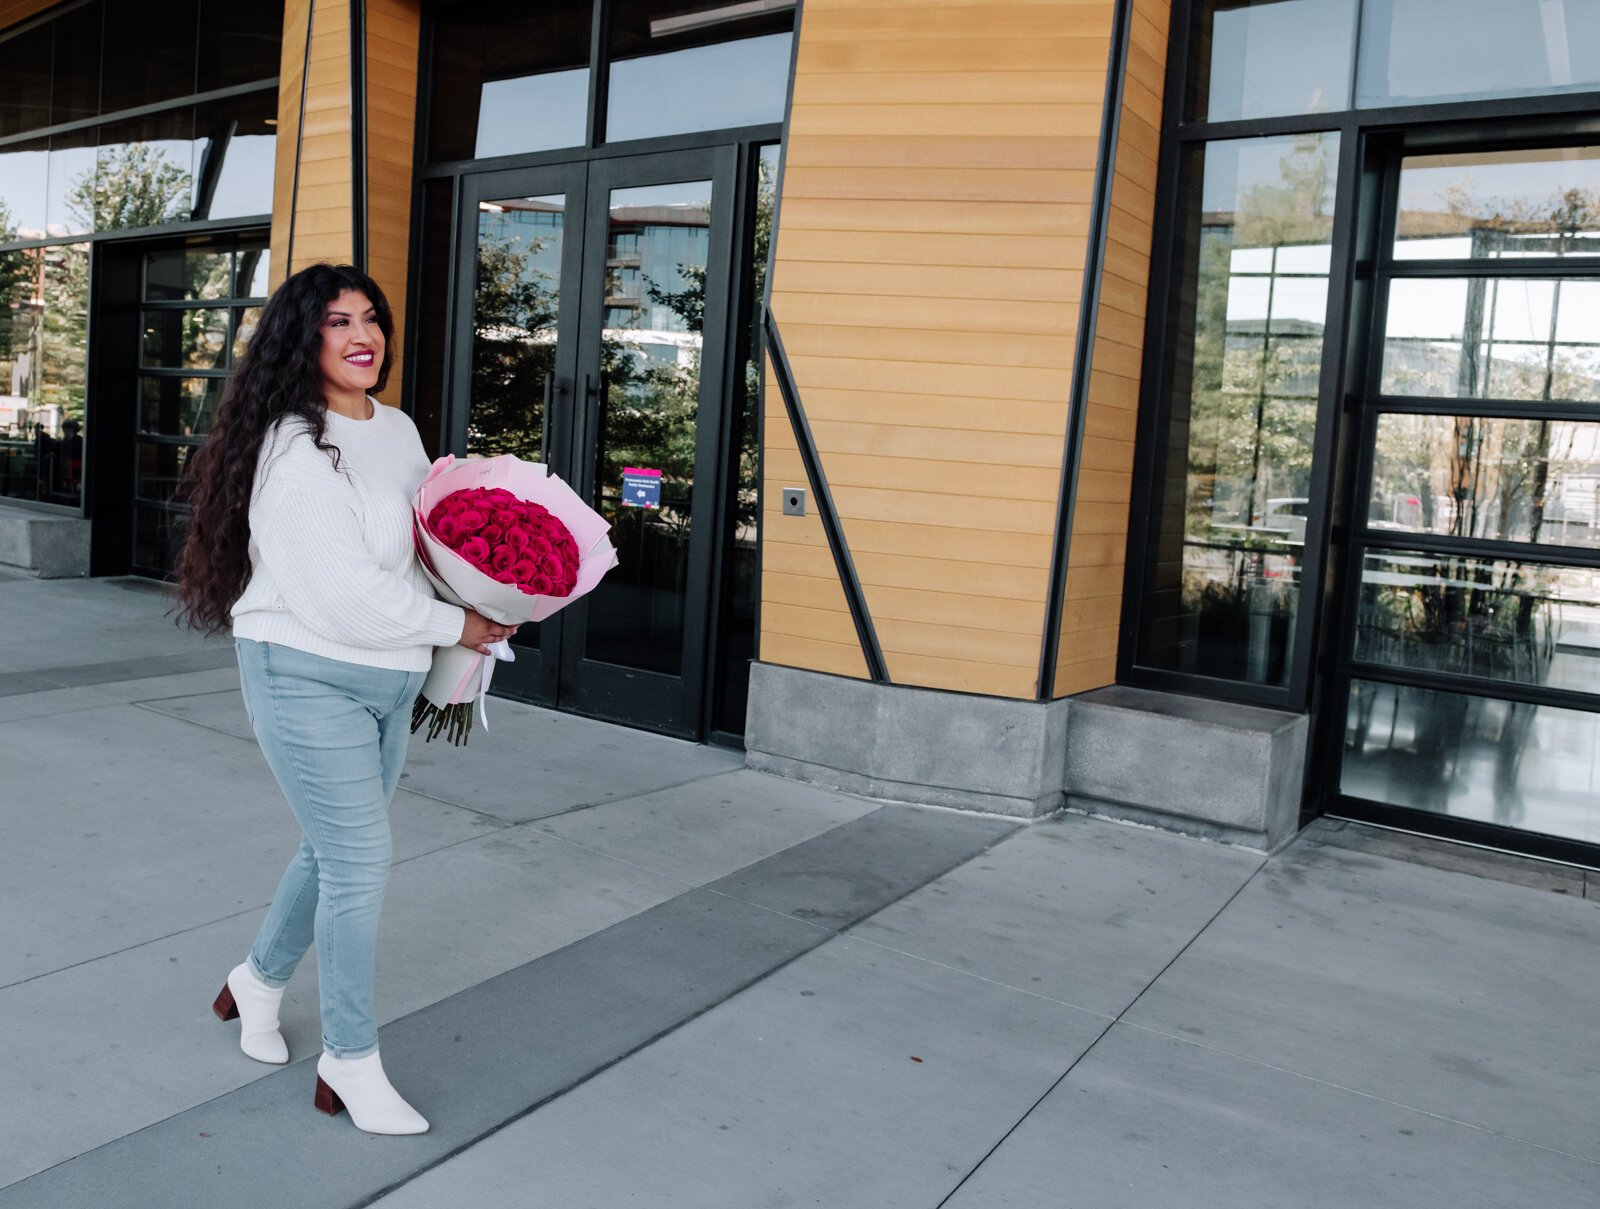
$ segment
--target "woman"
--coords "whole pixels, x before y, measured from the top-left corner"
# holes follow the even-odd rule
[[[179,564],[180,604],[188,623],[211,634],[233,627],[246,709],[264,754],[303,833],[246,960],[230,972],[214,1007],[223,1020],[240,1018],[242,1051],[261,1062],[284,1064],[289,1056],[277,1022],[283,987],[315,938],[324,1037],[314,1104],[331,1115],[346,1107],[358,1129],[383,1134],[424,1133],[429,1124],[396,1093],[381,1069],[373,997],[375,940],[391,855],[388,810],[406,752],[412,706],[436,647],[458,643],[479,651],[515,630],[436,599],[413,554],[411,498],[430,466],[411,419],[367,395],[384,387],[392,361],[393,320],[383,293],[370,278],[350,267],[320,264],[293,275],[273,294],[226,390],[213,430],[190,467],[192,519]]]

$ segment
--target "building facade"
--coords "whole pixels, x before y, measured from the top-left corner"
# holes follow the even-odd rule
[[[284,4],[0,2],[0,496],[0,560],[47,573],[164,574],[182,537],[182,472],[263,300],[288,271],[322,259],[362,264],[386,287],[400,325],[400,364],[383,401],[410,411],[433,452],[542,458],[608,515],[623,562],[595,595],[530,633],[499,687],[526,700],[703,741],[744,742],[752,765],[880,796],[1031,815],[1066,804],[1269,848],[1324,811],[1593,865],[1600,838],[1600,62],[1600,7],[1571,0],[670,0],[529,0],[490,11],[455,0],[285,0]],[[659,471],[659,507],[633,507],[623,483]]]

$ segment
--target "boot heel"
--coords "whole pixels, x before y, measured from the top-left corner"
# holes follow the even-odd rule
[[[344,1104],[328,1084],[319,1076],[317,1080],[313,1106],[319,1111],[330,1116],[336,1115],[344,1109]]]
[[[226,982],[211,1008],[219,1020],[226,1022],[239,1017],[239,1012],[233,995]]]

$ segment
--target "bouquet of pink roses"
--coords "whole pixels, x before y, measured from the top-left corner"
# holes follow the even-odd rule
[[[458,462],[451,455],[436,461],[414,499],[414,536],[420,563],[443,598],[508,626],[542,621],[594,588],[618,560],[608,537],[610,525],[543,465],[505,456]],[[428,741],[445,732],[457,745],[466,743],[478,712],[474,705],[487,694],[495,659],[513,659],[508,643],[494,643],[492,658],[460,646],[436,649],[432,668],[414,707],[413,731],[426,727]]]
[[[433,507],[425,524],[435,537],[478,570],[501,583],[514,584],[525,594],[568,597],[576,585],[582,557],[568,527],[543,505],[519,499],[505,488],[477,488],[456,490]]]

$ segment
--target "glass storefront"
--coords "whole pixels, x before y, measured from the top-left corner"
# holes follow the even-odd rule
[[[1170,209],[1154,217],[1158,239],[1143,404],[1151,411],[1139,458],[1148,507],[1137,506],[1128,582],[1139,627],[1124,639],[1119,680],[1316,714],[1325,766],[1310,773],[1311,807],[1553,854],[1562,843],[1600,844],[1600,818],[1589,804],[1600,703],[1600,161],[1589,122],[1600,87],[1600,6],[1565,0],[1190,0],[1175,7],[1176,82],[1162,167]]]
[[[444,2],[427,8],[432,76],[420,200],[423,218],[412,388],[413,415],[431,448],[479,456],[509,453],[546,462],[610,520],[622,567],[580,605],[518,635],[519,660],[501,672],[502,690],[542,703],[691,736],[741,733],[755,636],[760,302],[775,210],[778,148],[793,39],[794,6],[584,0],[504,13]],[[530,104],[547,120],[524,120]]]
[[[210,220],[266,216],[271,211],[282,2],[236,6],[217,0],[162,0],[157,4],[126,5],[90,0],[0,39],[6,70],[0,80],[0,481],[0,496],[78,508],[84,500],[85,447],[101,405],[90,398],[87,374],[92,237],[167,229]],[[182,345],[182,369],[210,369],[225,363],[242,312],[196,309],[192,322],[157,316],[144,340],[144,367]],[[138,493],[163,500],[178,475],[183,453],[154,453],[141,445],[134,479]],[[167,413],[198,408],[193,387],[171,387],[168,396],[139,394],[125,405]],[[255,293],[226,288],[221,298],[264,294],[264,277]],[[196,105],[196,93],[225,93]],[[166,289],[156,272],[151,289]],[[140,350],[124,351],[131,366]]]

